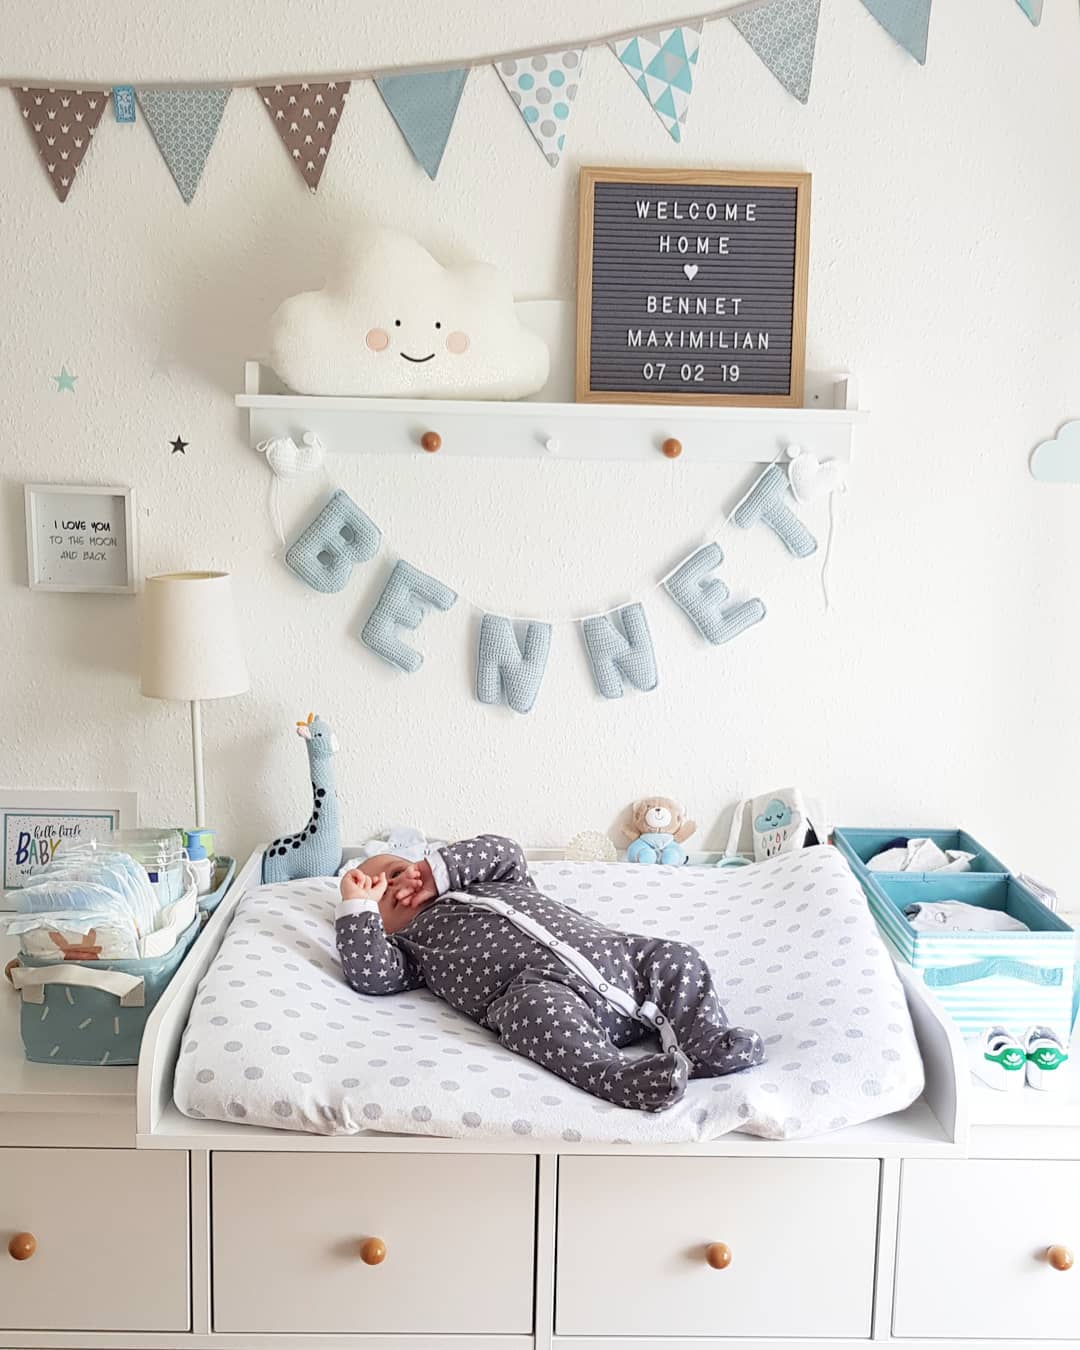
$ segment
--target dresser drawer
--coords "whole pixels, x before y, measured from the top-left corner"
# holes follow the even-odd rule
[[[980,1160],[923,1160],[903,1163],[893,1326],[894,1336],[1074,1340],[1080,1333],[1080,1261],[1070,1270],[1056,1270],[1049,1253],[1062,1265],[1068,1253],[1080,1257],[1080,1162]]]
[[[609,1336],[868,1337],[871,1327],[880,1164],[873,1160],[850,1160],[564,1157],[559,1166],[557,1329],[560,1335]]]
[[[124,1150],[3,1148],[0,1157],[0,1327],[11,1330],[183,1331],[189,1327],[188,1155],[180,1153],[140,1153]],[[12,1244],[17,1252],[33,1251],[27,1259],[15,1260],[9,1254]],[[17,1234],[31,1234],[34,1243],[18,1243]]]
[[[532,1317],[536,1160],[530,1156],[401,1154],[216,1153],[212,1163],[214,1324],[218,1332],[372,1333],[530,1333]],[[370,1240],[381,1242],[385,1255],[377,1264],[366,1264],[360,1252],[373,1256]]]

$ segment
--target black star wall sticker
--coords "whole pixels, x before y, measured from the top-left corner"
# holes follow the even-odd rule
[[[185,454],[189,442],[184,441],[179,435],[170,443],[172,447],[171,454]]]

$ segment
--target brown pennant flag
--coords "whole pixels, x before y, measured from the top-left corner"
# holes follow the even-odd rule
[[[109,91],[24,87],[13,89],[26,124],[60,202],[66,200],[76,173],[90,146],[96,128],[108,103]]]
[[[258,91],[277,130],[282,142],[311,191],[316,192],[342,114],[350,86],[349,82],[311,83],[259,86]]]

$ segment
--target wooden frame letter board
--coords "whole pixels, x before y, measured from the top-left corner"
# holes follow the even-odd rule
[[[808,270],[810,174],[582,168],[580,181],[576,396],[579,401],[778,406],[801,406],[803,397]]]

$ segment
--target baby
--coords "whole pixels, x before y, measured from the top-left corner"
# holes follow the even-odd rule
[[[532,881],[520,846],[506,838],[486,834],[448,846],[415,863],[390,855],[375,856],[343,876],[336,918],[337,943],[346,979],[360,993],[380,995],[425,987],[476,1022],[492,1030],[507,1049],[526,1056],[589,1093],[620,1106],[650,1111],[662,1111],[682,1097],[689,1077],[715,1077],[750,1067],[764,1060],[764,1045],[756,1032],[728,1026],[707,965],[690,945],[618,932],[543,894]],[[661,1048],[637,1058],[626,1055],[624,1049],[654,1034]]]

